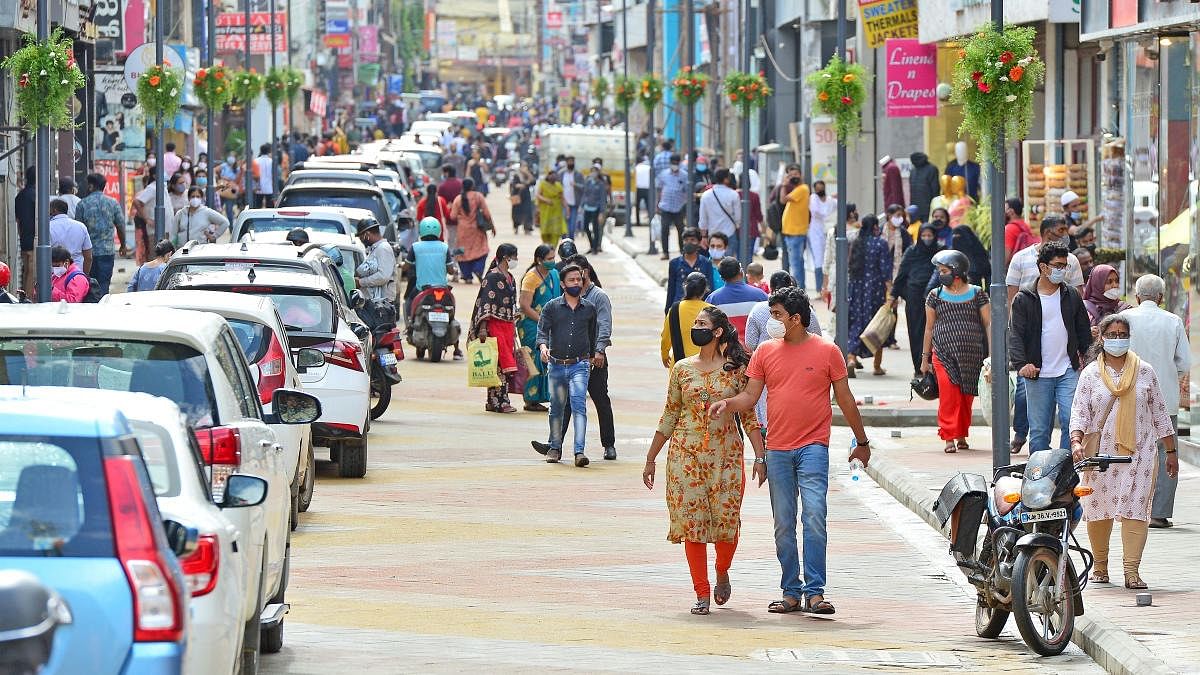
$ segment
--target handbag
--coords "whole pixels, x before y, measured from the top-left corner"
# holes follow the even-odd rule
[[[514,394],[523,394],[530,374],[527,362],[522,351],[526,348],[518,348],[515,353],[517,369],[507,380],[507,388],[509,393]]]
[[[896,327],[897,317],[893,309],[884,304],[879,309],[860,335],[860,341],[871,353],[875,353],[889,338]]]
[[[475,212],[475,219],[477,228],[482,231],[493,231],[494,227],[493,224],[485,212],[482,204],[476,205]]]
[[[1082,438],[1083,453],[1085,457],[1089,458],[1094,457],[1098,454],[1100,440],[1104,426],[1117,400],[1117,396],[1111,396],[1111,400],[1107,406],[1099,424],[1097,430],[1085,433]]]

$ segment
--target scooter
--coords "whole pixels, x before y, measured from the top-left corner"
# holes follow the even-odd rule
[[[50,661],[56,629],[73,622],[71,610],[67,603],[56,591],[43,585],[37,577],[23,570],[0,570],[0,605],[4,610],[0,615],[0,673],[39,673]]]
[[[389,406],[392,394],[392,386],[403,380],[398,368],[398,362],[404,360],[403,343],[400,330],[394,323],[385,323],[372,329],[374,340],[374,357],[370,378],[370,419],[375,420],[382,416]]]
[[[1110,465],[1132,463],[1132,457],[1098,455],[1073,463],[1069,449],[1055,449],[1032,452],[1027,463],[996,468],[990,487],[981,474],[958,473],[946,484],[932,509],[943,525],[950,523],[950,551],[956,563],[978,592],[975,622],[977,636],[992,639],[999,637],[1011,613],[1024,640],[1036,653],[1046,656],[1061,654],[1071,640],[1075,617],[1084,615],[1082,593],[1094,562],[1094,555],[1080,544],[1073,531],[1083,517],[1080,497],[1091,494],[1092,488],[1080,485],[1079,472],[1088,468],[1106,472]],[[1071,551],[1078,554],[1083,564],[1082,573],[1077,574]],[[987,526],[981,542],[978,535],[981,523]]]
[[[410,304],[411,310],[407,328],[407,341],[415,348],[418,359],[423,359],[428,351],[430,361],[435,363],[440,362],[447,347],[456,344],[460,337],[461,329],[459,323],[455,319],[455,301],[450,285],[426,287],[415,295]]]

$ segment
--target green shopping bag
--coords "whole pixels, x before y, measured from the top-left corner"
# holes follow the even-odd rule
[[[499,376],[498,349],[496,338],[489,337],[484,341],[470,340],[467,345],[466,358],[468,369],[468,387],[497,387],[501,385],[501,380]]]

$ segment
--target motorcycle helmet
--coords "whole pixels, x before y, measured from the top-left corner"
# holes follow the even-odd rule
[[[336,245],[329,244],[321,247],[321,248],[331,260],[335,266],[340,267],[343,265],[344,259],[341,251]]]
[[[418,232],[419,238],[423,238],[427,236],[441,237],[441,223],[435,218],[427,216],[421,220],[418,226]]]
[[[968,280],[968,273],[970,269],[970,264],[969,260],[965,254],[956,250],[943,250],[932,256],[932,264],[948,267],[953,275],[964,280]]]
[[[933,373],[931,372],[915,378],[910,383],[910,387],[915,394],[925,400],[936,400],[939,396],[937,381]]]
[[[0,289],[7,288],[11,280],[11,271],[8,265],[4,262],[0,262]]]
[[[779,248],[773,244],[769,244],[764,247],[762,254],[763,258],[767,260],[776,260],[780,254]]]
[[[290,230],[286,236],[286,240],[296,246],[300,246],[309,243],[310,239],[307,231],[302,228],[295,228]]]
[[[570,239],[563,239],[559,244],[557,252],[560,259],[564,261],[578,254],[578,250],[574,241]]]

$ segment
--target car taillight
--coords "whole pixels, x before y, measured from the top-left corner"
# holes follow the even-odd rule
[[[210,467],[211,490],[213,500],[219,504],[223,499],[225,485],[229,477],[240,468],[241,458],[240,432],[236,428],[222,427],[213,427],[205,429],[198,429],[194,431],[204,463]]]
[[[351,342],[338,340],[333,343],[332,350],[327,353],[326,358],[328,363],[342,367],[358,371],[363,371],[363,365],[360,359],[361,347],[357,344]]]
[[[197,549],[180,561],[189,591],[192,597],[198,597],[208,594],[214,589],[218,579],[219,557],[219,540],[216,534],[199,535]]]
[[[125,572],[132,592],[134,635],[135,642],[177,642],[183,638],[183,592],[170,572],[170,567],[157,544],[153,528],[161,527],[161,523],[152,523],[137,473],[137,467],[132,456],[107,457],[104,462],[104,472],[109,491],[109,503],[117,556]]]
[[[274,391],[285,385],[285,365],[283,360],[287,357],[277,335],[272,332],[270,345],[266,353],[258,363],[259,374],[258,391],[262,405],[272,401]]]

